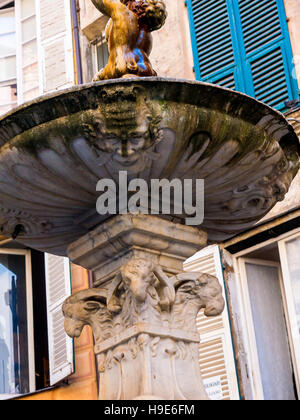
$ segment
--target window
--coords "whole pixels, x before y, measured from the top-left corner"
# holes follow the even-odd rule
[[[217,0],[209,2],[205,0],[187,0],[191,27],[196,77],[199,80],[216,84],[246,93],[282,111],[286,110],[286,102],[300,98],[295,76],[293,59],[283,0],[266,0],[262,1],[244,0]]]
[[[39,95],[39,76],[38,63],[37,40],[36,11],[36,0],[17,0],[1,7],[0,1],[0,115],[8,111],[17,105],[35,98]]]
[[[300,232],[298,228],[296,231],[243,251],[235,255],[237,263],[236,269],[239,274],[240,286],[240,304],[245,322],[245,334],[247,338],[252,385],[255,399],[262,400],[298,400],[300,395],[300,265],[299,261],[300,245]]]
[[[42,253],[38,251],[18,249],[0,249],[0,399],[8,399],[41,390],[60,382],[74,372],[73,350],[73,340],[66,335],[64,329],[64,320],[61,308],[63,302],[71,293],[69,259]]]
[[[10,7],[0,11],[0,114],[7,112],[13,107],[17,105],[17,85],[16,78],[17,80],[16,59],[16,35],[15,22],[14,9]]]
[[[13,396],[31,392],[35,389],[34,358],[33,331],[32,304],[31,299],[32,293],[32,289],[30,269],[30,252],[26,251],[18,251],[0,250],[0,398],[9,395]]]
[[[108,44],[103,34],[96,42],[94,45],[95,68],[95,72],[98,72],[105,67],[108,62],[109,57]]]
[[[22,86],[22,96],[21,101],[24,102],[31,100],[39,95],[39,81],[37,51],[37,34],[36,21],[35,0],[20,0],[20,38],[21,44],[20,49],[21,75],[20,75]]]

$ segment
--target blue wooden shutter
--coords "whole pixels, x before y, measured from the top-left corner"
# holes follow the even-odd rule
[[[217,84],[246,93],[282,111],[285,110],[285,102],[299,98],[298,86],[293,74],[294,65],[283,0],[187,0],[191,27],[196,77],[199,80]]]
[[[237,67],[234,52],[234,48],[227,5],[227,0],[216,0],[212,1],[202,0],[188,0],[187,2],[192,32],[192,40],[194,56],[196,78],[203,81],[213,83],[234,89],[236,88],[236,77]]]

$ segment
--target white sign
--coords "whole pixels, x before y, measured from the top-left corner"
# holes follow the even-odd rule
[[[208,397],[212,400],[222,400],[223,398],[223,393],[222,389],[221,376],[217,376],[204,380],[204,386],[208,395]]]

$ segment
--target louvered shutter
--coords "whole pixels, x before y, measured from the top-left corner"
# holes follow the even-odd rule
[[[237,64],[234,53],[234,48],[233,39],[231,35],[230,17],[227,7],[227,0],[216,0],[212,1],[202,0],[187,0],[187,4],[189,13],[191,27],[192,39],[195,67],[196,79],[217,84],[228,88],[241,90],[241,86],[237,86],[238,78],[238,71]]]
[[[49,354],[50,380],[51,385],[58,383],[74,372],[73,340],[66,335],[64,328],[64,317],[62,311],[62,305],[66,298],[71,295],[70,261],[66,258],[60,257],[49,254],[45,254],[45,266],[46,278],[47,300],[48,332]]]
[[[38,14],[39,30],[38,36],[39,46],[39,53],[41,57],[42,65],[43,92],[45,93],[73,86],[75,82],[73,51],[72,30],[71,17],[70,0],[38,0]]]
[[[299,98],[297,80],[293,76],[294,65],[283,0],[217,0],[208,2],[207,0],[187,0],[190,19],[195,66],[196,79],[213,83],[246,93],[282,111],[286,109],[284,102]]]
[[[211,318],[205,317],[203,310],[198,314],[197,324],[201,340],[199,351],[199,359],[202,376],[206,387],[211,399],[234,400],[239,400],[240,397],[233,348],[227,303],[225,309],[221,316]],[[217,277],[223,289],[223,294],[225,298],[225,292],[223,272],[220,251],[218,246],[211,246],[202,250],[184,263],[184,271],[201,272],[213,275]]]
[[[244,47],[242,50],[245,54],[246,70],[251,73],[247,77],[250,82],[248,88],[248,93],[263,102],[282,111],[286,109],[285,102],[298,98],[298,88],[296,80],[293,77],[293,60],[283,0],[238,0],[240,18]]]

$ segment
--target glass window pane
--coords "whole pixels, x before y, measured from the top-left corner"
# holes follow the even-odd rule
[[[101,44],[97,45],[97,67],[98,71],[99,71],[105,67],[108,62],[109,54],[108,50],[108,46],[107,42],[102,42]]]
[[[278,272],[278,268],[276,267],[251,263],[246,263],[247,279],[253,319],[261,376],[265,400],[295,400],[296,398],[294,387],[293,371],[285,318],[283,303]]]
[[[33,89],[37,87],[38,87],[38,81],[39,83],[38,74],[38,64],[36,63],[27,67],[23,70],[23,91],[25,92]]]
[[[29,384],[28,345],[27,324],[26,286],[25,269],[25,256],[0,254],[0,394],[5,395],[11,395],[28,393],[30,391]]]
[[[14,10],[11,10],[11,9],[7,11],[0,11],[0,35],[3,34],[7,34],[15,31],[15,25]]]
[[[21,0],[21,17],[22,19],[35,14],[35,0]]]
[[[3,59],[0,59],[0,81],[4,81],[11,80],[16,78],[16,58],[17,57],[14,56]]]
[[[300,261],[299,257],[300,253],[300,238],[297,238],[286,243],[287,254],[288,260],[288,265],[290,273],[290,277],[292,286],[293,295],[295,308],[297,317],[299,332],[300,334]]]
[[[13,55],[17,54],[16,53],[16,37],[15,33],[10,33],[12,34],[0,35],[0,57],[5,57]]]
[[[0,106],[2,106],[12,104],[16,104],[17,102],[17,89],[16,82],[6,86],[0,86]]]
[[[36,88],[31,90],[27,92],[24,92],[24,100],[25,102],[28,101],[32,100],[38,97],[39,95],[39,89],[38,87]]]
[[[36,20],[35,16],[32,17],[22,22],[21,27],[22,25],[22,43],[24,43],[35,38],[36,38]]]

